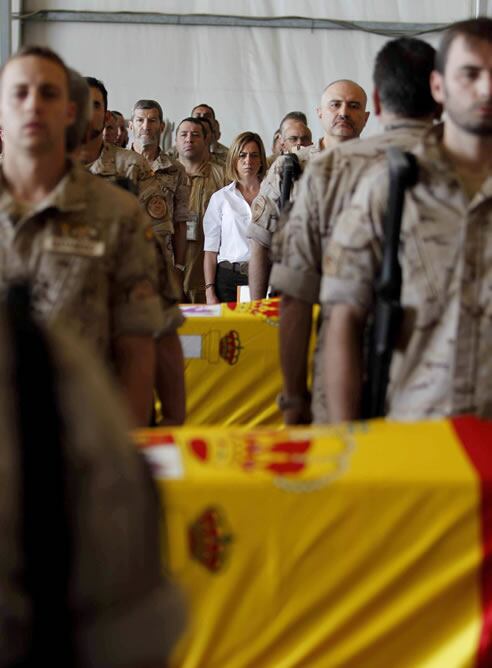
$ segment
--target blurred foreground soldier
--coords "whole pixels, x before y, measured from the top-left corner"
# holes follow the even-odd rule
[[[52,665],[86,668],[162,668],[185,624],[182,598],[175,586],[164,576],[160,553],[160,521],[158,498],[149,475],[128,436],[127,419],[116,398],[117,392],[82,341],[54,329],[48,334],[31,319],[24,286],[9,290],[9,308],[0,307],[0,466],[1,473],[0,528],[3,543],[0,559],[0,667],[5,668]]]
[[[134,197],[92,176],[81,167],[66,160],[66,130],[74,122],[75,106],[68,98],[68,72],[62,60],[49,49],[30,47],[11,57],[1,71],[0,88],[0,119],[4,140],[4,155],[0,176],[0,220],[2,257],[0,287],[14,279],[29,279],[33,286],[33,307],[36,315],[51,324],[60,322],[78,332],[108,364],[114,365],[137,425],[147,424],[152,395],[155,358],[153,334],[163,328],[164,320],[157,292],[156,264],[151,232],[144,220]]]
[[[402,270],[401,304],[403,313],[391,366],[387,404],[388,414],[395,419],[422,419],[430,417],[469,413],[492,417],[492,207],[492,19],[480,18],[454,24],[443,34],[431,80],[431,89],[436,102],[444,104],[445,122],[431,129],[413,150],[419,166],[418,182],[406,190],[400,238],[399,257]],[[361,389],[361,333],[373,300],[373,287],[379,272],[384,235],[383,221],[388,199],[387,161],[380,161],[360,182],[350,204],[338,218],[323,261],[322,301],[331,309],[324,347],[329,418],[335,422],[359,417]]]
[[[204,242],[203,217],[212,194],[226,185],[225,175],[222,167],[208,159],[204,159],[206,145],[204,127],[200,119],[189,117],[180,122],[176,131],[176,145],[180,162],[184,167],[191,182],[191,193],[189,207],[191,212],[190,219],[187,223],[187,240],[184,285],[184,290],[187,300],[193,303],[205,303],[204,256]]]
[[[216,162],[224,168],[225,168],[229,148],[219,142],[221,135],[219,122],[216,118],[214,109],[205,103],[201,103],[193,108],[191,113],[191,117],[198,118],[205,118],[211,122],[213,135],[209,147],[212,161]]]
[[[372,164],[383,156],[387,146],[397,146],[406,149],[411,148],[431,125],[439,109],[430,92],[429,79],[433,67],[435,51],[429,44],[420,40],[401,38],[386,43],[377,55],[373,74],[374,86],[373,101],[375,112],[384,129],[383,134],[356,142],[344,143],[312,160],[306,171],[288,221],[283,229],[282,256],[272,269],[271,284],[282,293],[280,337],[281,361],[284,379],[284,388],[281,400],[285,422],[292,423],[308,421],[311,411],[314,423],[328,422],[328,417],[322,387],[321,343],[326,322],[326,313],[322,314],[314,365],[312,402],[307,389],[308,365],[307,361],[312,319],[312,306],[320,301],[319,297],[323,254],[331,234],[333,220],[347,204],[364,173]]]
[[[124,148],[128,145],[128,132],[125,119],[122,113],[113,109],[111,112],[116,121],[117,129],[116,141],[115,142],[119,147]]]
[[[367,122],[370,113],[366,111],[367,96],[364,90],[355,82],[348,80],[339,80],[328,85],[323,92],[320,105],[317,110],[324,132],[323,137],[315,144],[306,136],[307,126],[304,131],[300,122],[285,116],[287,125],[283,122],[281,126],[283,148],[284,152],[296,149],[299,165],[302,171],[309,160],[325,149],[332,148],[340,143],[359,137]],[[254,203],[252,211],[252,220],[247,233],[250,239],[251,253],[249,268],[249,284],[252,299],[260,299],[266,297],[272,260],[270,253],[273,235],[277,230],[280,213],[281,190],[287,159],[279,157],[273,164],[262,183],[259,194]],[[295,201],[298,183],[294,183],[290,195],[290,202]]]

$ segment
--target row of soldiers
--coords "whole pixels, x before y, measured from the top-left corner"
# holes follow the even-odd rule
[[[342,380],[330,369],[323,375],[324,359],[336,356],[347,342],[332,332],[336,344],[328,345],[328,329],[336,326],[337,303],[331,292],[352,251],[343,240],[335,247],[337,237],[353,227],[356,238],[350,242],[358,249],[365,227],[359,223],[371,216],[352,205],[356,192],[361,198],[366,172],[383,163],[388,145],[408,149],[451,128],[450,104],[433,83],[445,74],[447,41],[488,44],[491,21],[481,18],[447,30],[438,56],[430,45],[418,39],[402,38],[385,43],[375,59],[373,104],[384,133],[366,140],[358,139],[368,119],[366,92],[355,82],[339,78],[324,89],[317,112],[323,129],[323,137],[313,145],[305,118],[298,112],[286,115],[279,128],[283,152],[294,151],[305,174],[291,191],[292,210],[284,226],[280,210],[281,188],[288,156],[280,156],[274,161],[253,204],[248,234],[251,242],[249,281],[252,299],[265,297],[269,284],[282,295],[280,345],[285,388],[279,400],[286,422],[326,422],[359,415],[361,372],[360,351],[353,341],[361,337],[346,324],[352,336],[354,359],[347,353],[349,373],[341,372]],[[92,337],[105,347],[111,342],[113,360],[126,386],[140,424],[145,422],[149,404],[147,392],[139,391],[140,382],[148,389],[155,367],[157,388],[167,412],[163,420],[180,423],[184,417],[183,359],[176,330],[183,320],[176,303],[182,298],[204,302],[202,217],[211,194],[225,185],[221,158],[228,150],[217,143],[221,133],[212,108],[201,103],[177,126],[175,152],[177,160],[161,151],[160,140],[164,123],[162,109],[155,100],[140,100],[134,105],[129,126],[133,141],[126,150],[104,141],[103,134],[108,116],[107,92],[102,82],[88,76],[85,82],[73,71],[69,75],[69,97],[77,111],[67,124],[66,151],[91,173],[126,186],[137,195],[141,212],[150,223],[158,260],[158,287],[144,270],[139,277],[136,303],[159,295],[161,325],[151,330],[158,333],[153,364],[143,376],[129,360],[136,359],[126,348],[122,356],[107,323],[113,318],[82,318],[82,330],[93,330]],[[307,360],[312,304],[322,303],[312,400],[307,385]],[[480,194],[474,182],[486,183],[488,161],[469,171],[459,161],[457,182],[465,185],[465,196]],[[40,311],[55,313],[52,285],[35,275],[35,291]],[[468,135],[481,134],[480,150],[488,141],[488,94],[476,95],[481,124]],[[413,410],[422,395],[432,394],[425,377],[417,383],[416,398],[400,415],[420,416],[435,413],[424,400],[425,409]],[[365,304],[355,320],[363,323],[373,296],[366,279],[358,297],[350,296],[355,309]],[[348,379],[352,384],[345,398],[353,407],[332,410],[324,389],[330,385],[335,407]],[[423,275],[435,276],[435,269],[428,270],[422,259],[432,252],[421,249],[419,237],[404,248],[416,246],[414,265],[420,257]],[[22,192],[11,205],[14,217],[27,218],[38,211],[22,204]],[[80,252],[87,242],[54,239],[43,243]],[[450,360],[442,361],[440,354],[427,357],[425,363],[447,371],[455,366]],[[8,127],[2,122],[5,145],[4,169],[10,166]],[[382,242],[377,235],[370,248],[380,247],[370,265],[376,274]],[[118,269],[125,283],[132,262],[126,260]],[[428,289],[437,303],[448,302],[436,293],[437,278]],[[444,104],[447,113],[444,126],[436,124]],[[82,225],[79,235],[102,234]],[[18,274],[25,265],[25,258],[8,272]],[[96,257],[99,247],[95,242],[85,254]],[[388,189],[382,177],[373,193]],[[58,292],[77,281],[59,281]],[[472,410],[478,399],[459,404]],[[91,296],[91,290],[80,288],[85,300]],[[478,69],[473,64],[461,66],[465,71]],[[61,225],[61,236],[74,235]],[[334,225],[341,216],[347,222],[342,226]],[[444,385],[449,388],[454,384],[450,376]]]
[[[349,141],[313,157],[303,148],[300,157],[306,169],[292,196],[292,208],[284,221],[279,204],[287,157],[277,159],[261,186],[249,232],[252,242],[250,281],[253,298],[264,296],[268,282],[281,296],[280,347],[284,386],[279,402],[286,423],[330,423],[361,418],[363,407],[363,387],[368,366],[366,334],[382,277],[383,260],[390,237],[387,215],[391,193],[386,152],[392,146],[411,153],[419,171],[416,183],[406,185],[400,236],[396,238],[401,274],[401,315],[392,335],[382,332],[393,351],[385,411],[396,419],[418,419],[464,413],[492,417],[492,370],[490,366],[492,338],[492,185],[491,174],[492,122],[492,20],[484,17],[451,25],[444,33],[437,52],[421,40],[403,38],[386,43],[377,55],[374,68],[373,108],[383,127],[383,133],[365,140]],[[312,396],[308,388],[308,356],[313,304],[322,304],[317,333]],[[443,123],[436,122],[444,110]]]

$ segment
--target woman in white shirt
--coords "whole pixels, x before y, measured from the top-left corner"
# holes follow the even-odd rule
[[[251,132],[243,132],[234,141],[229,150],[226,166],[226,176],[232,183],[213,194],[205,213],[203,222],[205,239],[204,246],[204,268],[207,305],[237,300],[237,286],[248,285],[248,265],[250,254],[246,231],[251,219],[251,205],[259,190],[261,181],[267,170],[264,146],[258,134]]]

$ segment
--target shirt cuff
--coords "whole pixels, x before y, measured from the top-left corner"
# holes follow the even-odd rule
[[[320,277],[318,274],[298,271],[282,264],[274,264],[270,276],[270,283],[273,288],[287,295],[312,304],[319,303]]]
[[[246,233],[246,238],[252,239],[265,248],[270,249],[272,244],[272,233],[255,223],[250,223],[247,228]]]
[[[220,240],[209,240],[205,239],[204,246],[204,251],[219,253],[220,244]]]
[[[358,283],[351,281],[333,277],[324,276],[321,281],[320,300],[323,305],[333,305],[338,303],[349,304],[367,309],[371,307],[373,296],[372,286],[368,284]]]

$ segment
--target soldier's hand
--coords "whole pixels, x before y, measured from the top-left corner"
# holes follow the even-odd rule
[[[306,405],[303,409],[294,408],[290,408],[283,411],[283,418],[284,424],[289,425],[306,425],[311,424],[312,420],[311,412],[310,407]]]
[[[207,305],[219,304],[220,302],[216,295],[215,290],[215,286],[213,285],[210,285],[206,286],[206,301]]]

